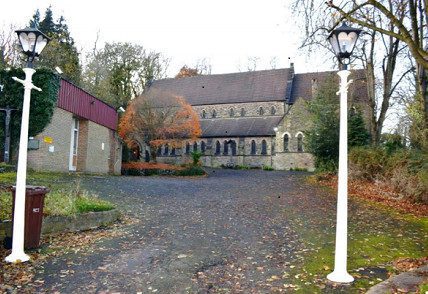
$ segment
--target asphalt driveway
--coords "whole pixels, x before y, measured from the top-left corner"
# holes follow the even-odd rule
[[[247,171],[225,170],[209,170],[209,176],[201,178],[157,177],[82,177],[82,186],[113,202],[134,220],[131,224],[122,226],[123,234],[98,242],[90,249],[61,256],[47,262],[37,276],[45,281],[39,291],[69,293],[139,293],[268,293],[310,288],[311,283],[317,283],[314,277],[299,285],[294,284],[302,269],[295,273],[296,268],[302,268],[309,253],[317,252],[328,245],[331,249],[334,240],[335,198],[332,193],[305,183],[307,173],[253,170]],[[401,224],[386,214],[350,201],[350,218],[360,220],[373,230],[385,230],[371,224],[381,221],[385,227],[399,228]],[[384,270],[371,272],[383,279]],[[319,290],[328,291],[323,285]],[[334,291],[348,291],[340,288]]]

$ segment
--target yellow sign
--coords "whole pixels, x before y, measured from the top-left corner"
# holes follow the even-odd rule
[[[52,144],[53,142],[53,138],[51,137],[45,136],[44,138],[44,142],[48,144]]]

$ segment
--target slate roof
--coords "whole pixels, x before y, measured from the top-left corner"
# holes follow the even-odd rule
[[[324,72],[317,72],[309,73],[295,74],[293,81],[292,89],[290,98],[286,103],[292,104],[299,98],[308,99],[306,100],[312,99],[312,86],[313,80],[317,80],[318,87],[320,86],[330,78],[334,79],[338,88],[339,82],[339,78],[336,71],[328,71]],[[349,92],[353,99],[357,102],[363,102],[368,101],[368,96],[366,88],[366,79],[364,70],[351,70],[351,74],[349,78],[354,80],[350,87]]]
[[[150,93],[150,89],[159,89],[185,98],[189,104],[194,105],[222,104],[229,103],[261,102],[270,101],[285,101],[287,90],[287,81],[290,77],[290,69],[276,69],[274,70],[269,70],[235,73],[225,74],[205,75],[176,79],[169,79],[157,80],[153,82],[147,92]]]
[[[263,117],[250,117],[228,118],[204,119],[201,120],[202,137],[206,138],[209,137],[234,137],[257,136],[273,136],[274,132],[273,128],[277,126],[282,118],[282,116],[267,116]]]
[[[154,81],[145,93],[149,95],[152,90],[152,95],[161,92],[183,97],[188,103],[194,106],[233,103],[243,103],[277,101],[282,101],[292,104],[299,98],[312,99],[312,82],[315,78],[319,87],[331,76],[338,82],[336,71],[295,74],[293,78],[293,69],[275,69],[269,70],[224,74],[206,75],[176,79],[166,79]],[[283,116],[265,116],[263,117],[248,117],[205,119],[201,119],[202,137],[270,136],[274,135],[273,128],[278,125]],[[363,70],[352,71],[351,78],[355,81],[350,88],[351,97],[358,102],[368,101],[365,83],[365,75]]]

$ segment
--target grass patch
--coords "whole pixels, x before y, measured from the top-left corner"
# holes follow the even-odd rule
[[[114,208],[114,205],[107,201],[101,199],[96,195],[85,190],[80,187],[80,180],[78,175],[71,175],[59,173],[45,172],[39,172],[29,171],[27,177],[27,185],[47,186],[51,191],[46,194],[44,206],[44,215],[73,215],[86,212],[106,211]],[[12,216],[12,193],[7,191],[0,190],[0,220],[10,220]],[[3,185],[15,185],[16,173],[0,173],[0,183]]]
[[[427,283],[420,285],[419,289],[419,293],[422,294],[426,294],[428,291],[428,283]]]
[[[92,197],[78,197],[76,200],[76,206],[78,213],[93,212],[106,211],[114,209],[114,205],[111,203],[107,201],[98,198]]]

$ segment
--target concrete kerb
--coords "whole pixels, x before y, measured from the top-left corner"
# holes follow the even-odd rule
[[[81,231],[93,229],[103,226],[107,226],[118,220],[121,215],[120,211],[117,208],[109,211],[93,212],[84,213],[70,216],[47,216],[43,218],[42,229],[42,235],[60,233]],[[0,222],[0,241],[1,243],[6,236],[11,236],[12,226],[12,221],[7,221],[5,222]]]

